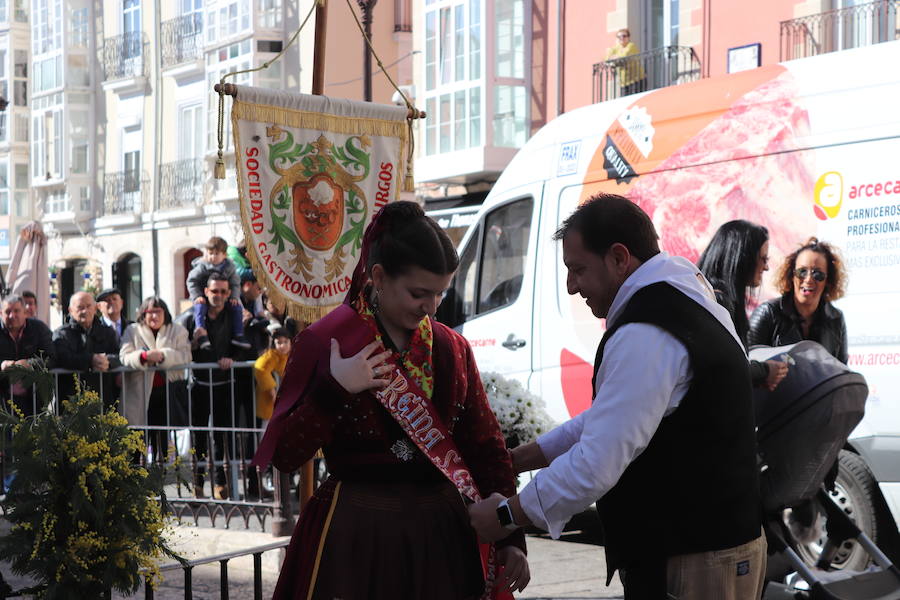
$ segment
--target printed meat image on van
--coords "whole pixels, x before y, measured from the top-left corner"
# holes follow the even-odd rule
[[[596,174],[589,169],[583,199],[599,191],[622,194],[641,206],[655,221],[663,250],[696,261],[718,226],[738,214],[745,219],[765,225],[769,229],[771,264],[776,264],[817,226],[811,205],[816,182],[814,156],[801,145],[810,134],[809,115],[800,100],[799,89],[792,74],[778,65],[746,78],[746,85],[759,84],[738,97],[734,86],[724,84],[719,94],[711,93],[708,85],[697,96],[693,110],[699,117],[686,122],[669,118],[674,93],[686,91],[671,87],[646,94],[625,111],[625,115],[638,115],[646,121],[632,128],[620,126],[626,120],[620,117],[607,133],[617,147],[628,148],[635,176],[627,182],[622,180],[590,181]],[[650,151],[645,155],[641,152],[641,144]],[[609,151],[602,157],[608,164]],[[763,290],[770,296],[775,290]]]

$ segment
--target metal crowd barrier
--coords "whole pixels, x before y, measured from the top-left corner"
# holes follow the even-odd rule
[[[289,535],[293,529],[296,504],[291,490],[296,483],[296,474],[281,473],[273,467],[266,471],[248,465],[265,429],[256,414],[256,387],[252,361],[234,362],[222,380],[208,385],[215,375],[223,376],[218,363],[197,363],[141,369],[123,367],[107,371],[107,376],[91,371],[77,373],[92,380],[93,387],[105,401],[117,401],[117,410],[124,416],[128,416],[130,403],[139,402],[141,398],[129,398],[122,380],[128,373],[186,371],[185,384],[164,385],[164,417],[141,423],[130,421],[129,427],[143,432],[148,451],[137,459],[144,464],[152,462],[168,467],[165,492],[177,519],[191,517],[196,525],[205,515],[214,527],[220,518],[228,528],[233,517],[240,516],[246,529],[254,518],[264,530],[268,520],[274,536]],[[40,407],[35,390],[15,396],[28,414],[35,414]],[[59,390],[62,378],[75,376],[75,371],[53,368],[54,390]],[[0,482],[9,474],[9,456],[4,451],[0,460]],[[13,394],[13,383],[2,382],[9,387],[3,402]],[[59,410],[59,398],[53,397],[50,410]],[[149,398],[143,414],[149,415]],[[177,409],[186,420],[172,414]],[[319,464],[316,473],[324,472],[324,466]]]

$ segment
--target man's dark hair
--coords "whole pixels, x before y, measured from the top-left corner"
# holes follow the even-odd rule
[[[586,249],[602,257],[614,243],[620,243],[627,247],[632,256],[643,262],[659,253],[658,236],[650,217],[637,205],[622,196],[600,193],[590,198],[570,215],[553,235],[554,240],[563,240],[568,233],[574,231],[580,234]]]
[[[206,287],[209,287],[210,283],[214,281],[223,281],[227,283],[230,291],[231,285],[229,278],[217,271],[212,271],[207,278]]]
[[[443,275],[454,272],[460,262],[453,244],[444,230],[432,219],[427,216],[417,203],[406,201],[398,201],[386,205],[379,219],[384,220],[382,233],[373,241],[369,254],[367,268],[380,263],[387,274],[393,277],[406,273],[410,267],[417,266],[432,273]]]
[[[33,300],[37,303],[37,297],[35,293],[31,291],[27,290],[21,292],[21,296],[24,298],[29,298]]]

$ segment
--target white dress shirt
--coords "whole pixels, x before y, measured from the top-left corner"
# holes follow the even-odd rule
[[[567,521],[613,488],[629,464],[646,448],[663,418],[675,411],[691,385],[692,373],[688,354],[684,345],[673,336],[657,326],[644,323],[630,323],[621,327],[607,341],[602,362],[597,373],[594,401],[586,411],[557,428],[538,438],[537,442],[550,465],[538,473],[519,495],[522,509],[533,523],[558,538]],[[716,303],[712,288],[694,265],[685,259],[661,253],[644,263],[625,281],[614,299],[607,318],[609,328],[613,326],[632,295],[645,286],[662,281],[669,283],[705,308],[728,329],[737,344],[743,349],[727,311]]]

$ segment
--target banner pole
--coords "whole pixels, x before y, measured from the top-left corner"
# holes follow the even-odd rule
[[[312,91],[312,95],[323,95],[324,89],[326,34],[327,16],[327,0],[316,0],[314,50]],[[301,511],[305,508],[314,491],[313,460],[308,460],[301,468],[299,498]]]

